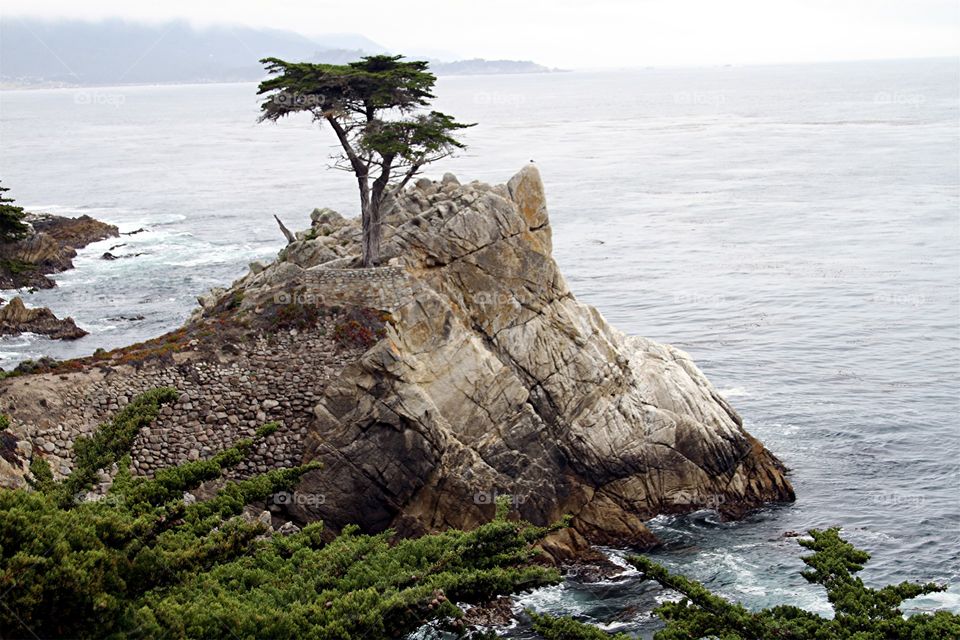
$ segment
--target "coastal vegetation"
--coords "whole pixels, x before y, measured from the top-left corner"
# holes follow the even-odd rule
[[[368,536],[349,526],[336,537],[325,535],[322,522],[314,522],[289,535],[276,534],[262,520],[240,517],[246,506],[292,488],[303,474],[319,467],[315,464],[278,469],[241,481],[226,481],[214,497],[198,502],[188,493],[240,463],[260,440],[277,431],[273,422],[211,458],[166,468],[150,479],[131,475],[129,451],[137,434],[179,395],[175,389],[158,388],[138,396],[90,436],[76,441],[73,473],[58,481],[40,456],[31,465],[31,489],[0,490],[0,621],[8,638],[399,638],[432,621],[437,628],[463,637],[480,632],[464,621],[463,603],[483,605],[497,597],[559,582],[559,572],[542,564],[536,544],[567,522],[544,528],[508,519],[509,497],[502,495],[493,520],[470,531],[455,530],[398,541],[390,531]],[[677,576],[647,558],[635,556],[629,560],[645,577],[682,596],[654,611],[667,625],[655,635],[658,640],[684,640],[692,638],[868,640],[960,637],[960,616],[943,611],[904,617],[899,606],[907,599],[946,589],[943,585],[906,582],[877,589],[867,587],[857,575],[870,556],[842,539],[837,529],[826,529],[799,543],[814,553],[804,558],[806,580],[824,586],[836,613],[828,619],[787,604],[755,612],[717,596],[695,581]],[[547,640],[627,640],[569,618],[558,618],[529,612],[536,630]],[[104,469],[116,468],[112,484],[104,494],[90,493]]]
[[[8,243],[21,239],[26,236],[29,230],[29,226],[24,221],[25,213],[23,208],[14,204],[15,200],[4,195],[10,189],[6,187],[0,186],[0,243]]]
[[[729,640],[930,640],[960,637],[960,616],[943,610],[904,617],[901,605],[906,600],[927,594],[944,591],[948,588],[942,584],[906,582],[879,588],[868,587],[857,575],[871,555],[841,538],[838,527],[822,530],[810,530],[808,538],[798,538],[799,544],[814,553],[801,558],[808,568],[801,573],[807,581],[823,586],[835,615],[827,618],[792,605],[783,604],[755,612],[712,593],[699,582],[672,573],[648,558],[633,555],[628,561],[647,579],[657,581],[663,588],[681,595],[679,599],[663,603],[653,611],[666,625],[655,636],[655,640],[684,640],[706,638]],[[600,630],[567,617],[558,618],[531,613],[535,629],[548,640],[628,640],[629,636],[622,634],[611,636]]]
[[[463,613],[454,603],[483,603],[497,595],[559,582],[557,571],[530,562],[537,554],[534,544],[557,527],[538,527],[505,519],[508,503],[502,502],[494,520],[468,532],[453,530],[412,540],[394,541],[390,531],[366,536],[349,526],[331,541],[318,521],[291,535],[273,535],[262,521],[239,518],[245,506],[291,488],[314,464],[275,470],[246,480],[227,482],[211,500],[191,501],[183,495],[240,463],[260,439],[270,436],[278,425],[265,424],[254,438],[244,439],[211,458],[164,469],[150,479],[130,475],[129,449],[137,432],[178,396],[173,389],[159,388],[137,397],[92,436],[77,441],[73,472],[59,482],[39,456],[32,465],[32,489],[0,490],[0,620],[5,638],[397,638],[435,619],[456,630]],[[88,496],[99,471],[118,465],[113,484],[104,495]]]

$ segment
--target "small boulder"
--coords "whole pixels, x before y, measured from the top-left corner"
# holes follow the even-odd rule
[[[333,240],[327,237],[298,240],[288,245],[284,251],[285,260],[303,268],[309,268],[336,259],[341,256],[333,249]]]
[[[215,287],[208,292],[197,297],[197,301],[200,306],[205,309],[212,309],[227,290],[221,287]]]
[[[292,535],[299,532],[302,529],[292,522],[287,521],[277,529],[277,533],[284,536],[288,535]]]
[[[265,510],[258,515],[257,521],[263,524],[268,528],[272,529],[272,515],[269,511]]]
[[[101,259],[108,260],[110,261],[120,259],[137,257],[144,254],[142,253],[137,253],[118,255],[112,253],[109,251],[101,255]]]
[[[46,336],[55,339],[73,340],[84,336],[88,333],[77,326],[72,318],[59,319],[47,307],[33,308],[27,308],[19,296],[14,298],[6,305],[0,309],[0,335],[17,335],[28,332]]]
[[[325,224],[338,226],[346,222],[344,218],[337,212],[328,208],[314,209],[310,216],[311,222],[314,225],[318,225]]]

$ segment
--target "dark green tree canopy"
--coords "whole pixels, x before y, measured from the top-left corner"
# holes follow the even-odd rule
[[[30,227],[23,220],[25,213],[23,208],[12,204],[14,200],[3,195],[10,189],[0,186],[0,243],[6,243],[15,241],[21,239],[27,235]]]
[[[363,223],[363,260],[365,267],[378,264],[381,220],[390,191],[402,189],[425,165],[448,156],[465,146],[455,137],[456,132],[472,125],[457,122],[453,117],[435,110],[426,111],[435,95],[431,92],[436,80],[425,61],[407,61],[401,56],[376,55],[343,65],[286,62],[275,57],[261,60],[271,77],[261,83],[258,93],[267,96],[261,105],[261,121],[276,121],[293,113],[308,113],[319,123],[328,123],[336,135],[342,150],[333,166],[353,173],[358,181]]]
[[[258,94],[270,94],[262,106],[262,120],[274,120],[294,112],[310,111],[318,119],[324,119],[328,113],[352,113],[372,121],[380,110],[397,109],[405,113],[428,105],[435,96],[430,92],[437,78],[427,70],[428,64],[423,61],[404,61],[402,56],[366,56],[358,61],[343,65],[286,62],[277,58],[266,58],[261,61],[273,77],[261,83]]]

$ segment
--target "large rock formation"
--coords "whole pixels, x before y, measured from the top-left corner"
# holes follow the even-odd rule
[[[575,531],[596,544],[647,544],[653,540],[643,522],[659,513],[690,511],[710,505],[733,517],[768,501],[794,499],[783,465],[743,428],[740,418],[683,351],[638,337],[628,337],[608,325],[597,310],[575,300],[551,255],[551,233],[542,183],[536,169],[530,165],[504,186],[461,185],[450,175],[441,183],[422,181],[399,197],[390,219],[383,255],[402,270],[392,288],[410,290],[383,303],[392,316],[387,335],[344,371],[322,394],[306,445],[306,459],[320,459],[326,467],[306,478],[291,511],[301,519],[322,519],[335,528],[354,521],[370,531],[393,527],[406,534],[474,525],[490,517],[494,494],[510,494],[521,516],[543,524],[573,513]],[[357,252],[355,226],[341,223],[320,237],[299,242],[319,245],[316,252],[288,246],[287,258],[240,283],[246,307],[254,309],[276,297],[276,284],[313,302],[337,294],[318,275],[332,270],[293,256],[322,255],[338,264]]]
[[[270,266],[257,263],[232,287],[200,298],[201,307],[174,339],[146,345],[133,370],[127,350],[102,355],[94,361],[0,382],[0,410],[10,412],[16,438],[59,456],[54,471],[69,471],[68,444],[139,390],[158,384],[191,385],[187,399],[168,409],[133,452],[140,473],[214,450],[194,443],[229,442],[278,410],[286,428],[276,435],[295,446],[267,462],[284,461],[294,449],[305,460],[321,460],[325,468],[307,475],[295,494],[272,505],[297,521],[323,519],[332,532],[352,522],[371,532],[393,527],[406,536],[449,527],[471,527],[491,517],[494,496],[509,493],[519,515],[543,525],[571,513],[574,526],[547,545],[558,558],[587,543],[643,546],[655,541],[643,522],[659,513],[681,513],[711,506],[734,518],[765,502],[794,499],[783,465],[743,428],[741,419],[682,351],[612,329],[597,310],[575,300],[551,255],[551,232],[542,182],[531,165],[505,185],[460,184],[449,174],[440,182],[422,180],[399,195],[388,218],[383,250],[387,267],[357,270],[360,226],[328,210],[314,211],[311,230],[301,232]],[[231,381],[223,390],[207,390],[214,369]],[[292,318],[311,317],[319,309],[324,320],[287,329]],[[309,343],[321,359],[290,348]],[[227,336],[225,321],[251,335]],[[327,375],[312,375],[324,362],[336,363]],[[264,392],[265,384],[274,379],[284,382]]]

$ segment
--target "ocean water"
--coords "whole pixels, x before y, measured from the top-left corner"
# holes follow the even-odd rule
[[[615,327],[685,348],[743,416],[747,427],[790,466],[798,498],[794,505],[766,508],[739,522],[722,522],[709,511],[650,523],[666,543],[655,558],[754,608],[787,601],[822,613],[830,610],[822,593],[799,577],[801,548],[782,533],[835,525],[874,556],[863,576],[870,585],[910,579],[952,582],[951,591],[912,602],[915,611],[944,606],[960,612],[960,177],[960,68],[955,59],[441,78],[438,107],[478,126],[466,131],[467,152],[432,168],[432,174],[451,170],[465,180],[504,181],[525,164],[535,160],[546,182],[556,258],[579,299],[597,306]],[[284,243],[271,215],[276,213],[292,228],[304,228],[314,206],[328,206],[355,216],[357,205],[350,177],[328,169],[334,139],[305,119],[258,125],[255,84],[0,92],[0,176],[20,203],[32,210],[91,215],[141,233],[98,243],[81,252],[74,270],[57,276],[58,289],[23,294],[26,301],[73,317],[92,335],[73,343],[55,343],[31,336],[0,339],[0,362],[5,367],[38,355],[79,356],[158,335],[185,320],[198,294],[243,275],[248,261],[271,258]],[[669,595],[627,573],[614,580],[592,586],[573,581],[523,597],[521,606],[578,616],[647,637],[656,626],[648,611]],[[98,258],[106,251],[141,255],[110,262]],[[521,624],[510,635],[532,638]]]

